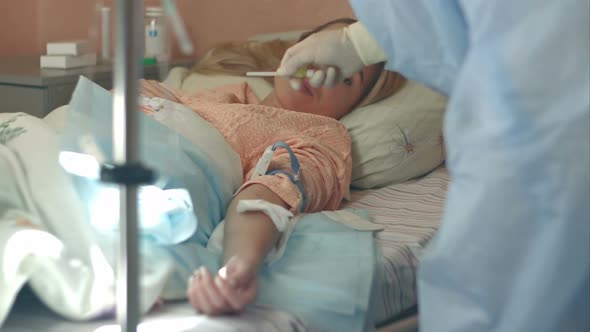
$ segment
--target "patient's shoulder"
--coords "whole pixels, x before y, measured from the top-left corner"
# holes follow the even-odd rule
[[[247,83],[243,82],[241,83],[224,85],[214,88],[202,90],[191,94],[187,94],[187,97],[195,101],[197,100],[201,102],[227,104],[256,104],[260,102]]]

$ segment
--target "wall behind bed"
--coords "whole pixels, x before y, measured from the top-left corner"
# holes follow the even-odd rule
[[[304,29],[316,26],[334,18],[354,16],[347,0],[177,0],[180,12],[187,24],[187,27],[196,47],[196,56],[202,55],[210,46],[219,42],[244,39],[254,34]],[[0,22],[0,56],[23,55],[38,55],[44,53],[46,43],[50,41],[70,39],[89,38],[99,41],[97,17],[94,12],[95,4],[102,1],[85,0],[0,0],[0,12],[4,18]],[[158,5],[160,0],[145,0],[146,6]],[[106,5],[114,7],[115,0],[102,0]]]

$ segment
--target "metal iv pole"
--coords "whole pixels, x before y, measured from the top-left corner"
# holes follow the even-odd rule
[[[135,332],[140,320],[140,287],[139,270],[140,262],[138,240],[138,193],[139,185],[151,183],[155,177],[154,173],[139,163],[139,135],[137,103],[138,86],[141,70],[143,28],[143,0],[116,0],[116,45],[114,63],[113,142],[114,166],[102,165],[101,170],[101,180],[118,184],[120,189],[120,232],[119,255],[117,265],[116,300],[116,316],[122,332]]]
[[[140,276],[139,272],[140,262],[138,236],[138,190],[140,185],[153,183],[156,177],[155,172],[140,164],[139,147],[139,116],[137,99],[138,93],[138,80],[141,76],[143,51],[143,0],[117,0],[116,25],[116,46],[114,62],[113,141],[114,165],[102,165],[100,177],[102,181],[118,184],[120,189],[120,238],[116,288],[117,320],[122,332],[136,332],[140,319]],[[171,21],[183,53],[189,55],[193,50],[193,45],[188,36],[173,0],[162,0],[164,9]]]

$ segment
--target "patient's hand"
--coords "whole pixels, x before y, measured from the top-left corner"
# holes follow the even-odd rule
[[[212,276],[206,268],[202,267],[194,274],[189,284],[187,293],[190,302],[197,311],[209,315],[218,315],[239,313],[243,311],[247,305],[253,302],[256,297],[258,285],[257,274],[258,266],[255,264],[250,264],[246,261],[236,257],[232,257],[227,263],[217,274],[216,276]]]

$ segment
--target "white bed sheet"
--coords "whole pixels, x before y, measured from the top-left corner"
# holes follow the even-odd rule
[[[378,243],[383,253],[383,257],[379,265],[380,280],[377,293],[372,302],[375,317],[379,323],[390,320],[417,304],[416,283],[416,270],[418,261],[427,242],[433,237],[442,215],[449,176],[445,167],[441,166],[429,174],[419,179],[375,190],[368,190],[353,192],[351,201],[345,207],[367,208],[373,220],[385,229],[377,234]],[[191,308],[184,302],[166,305],[145,317],[145,323],[140,332],[162,331],[175,332],[203,331],[220,332],[247,331],[289,331],[293,332],[306,331],[303,322],[290,314],[268,308],[250,308],[244,315],[216,318],[207,318],[195,315]],[[115,323],[109,319],[86,322],[71,322],[57,316],[41,305],[32,294],[25,292],[20,297],[1,330],[9,332],[25,332],[33,331],[62,332],[85,331],[107,332],[116,331],[108,326]]]
[[[191,307],[184,302],[169,303],[162,307],[155,310],[145,318],[139,327],[139,332],[198,332],[202,331],[213,332],[255,332],[278,331],[291,331],[296,332],[305,330],[303,323],[290,314],[268,308],[250,308],[243,314],[239,316],[227,316],[213,319],[195,315]],[[0,330],[8,332],[87,332],[110,332],[119,331],[114,319],[102,319],[86,322],[76,322],[68,321],[54,314],[41,304],[30,291],[25,290],[21,294],[6,323]]]

